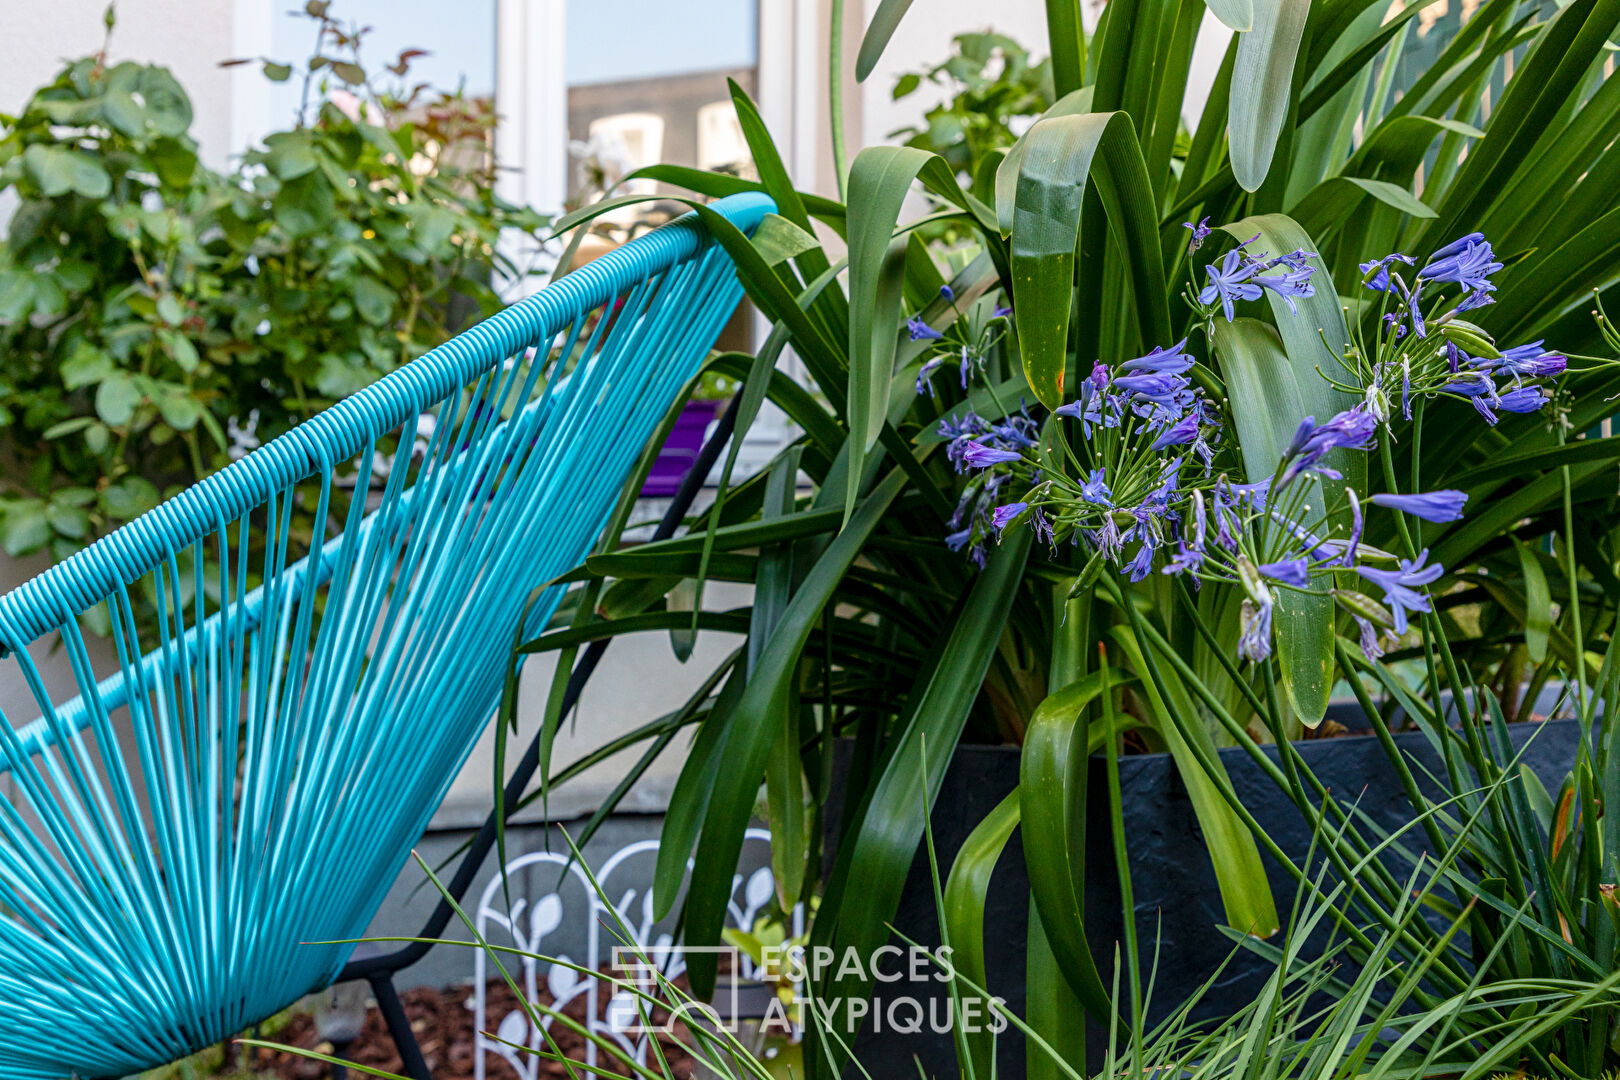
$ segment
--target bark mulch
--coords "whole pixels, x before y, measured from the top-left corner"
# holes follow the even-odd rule
[[[475,1014],[469,1006],[473,988],[464,986],[441,990],[418,988],[401,994],[405,1010],[435,1080],[474,1080]],[[347,1048],[344,1055],[353,1062],[400,1074],[402,1063],[378,1009],[369,1009],[360,1038]],[[252,1075],[285,1080],[325,1080],[331,1068],[324,1063],[286,1053],[254,1048],[246,1060]],[[326,1053],[334,1048],[319,1041],[311,1014],[299,1012],[266,1040]],[[516,999],[504,982],[491,981],[486,992],[488,1030],[495,1031],[506,1013],[518,1007]],[[676,1080],[688,1080],[693,1074],[693,1061],[678,1041],[666,1037],[659,1039]],[[563,1052],[572,1059],[584,1061],[585,1040],[557,1023],[551,1027]],[[490,1080],[519,1080],[518,1074],[504,1058],[486,1050],[486,1077]],[[569,1074],[561,1062],[537,1059],[539,1078],[566,1078]],[[569,1003],[563,1012],[583,1024],[588,1004],[582,996]],[[626,1070],[602,1054],[598,1064],[619,1073]],[[542,1002],[549,1005],[550,997],[542,990]],[[351,1078],[364,1076],[351,1070]]]

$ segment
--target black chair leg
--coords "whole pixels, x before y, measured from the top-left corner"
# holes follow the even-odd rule
[[[433,1080],[416,1038],[390,975],[379,974],[369,980],[380,1011],[392,1038],[400,1054],[404,1073],[414,1080]]]

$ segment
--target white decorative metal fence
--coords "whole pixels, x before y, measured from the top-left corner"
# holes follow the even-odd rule
[[[560,1012],[582,997],[585,1005],[583,1023],[590,1033],[613,1042],[645,1066],[652,1036],[643,1030],[637,996],[621,989],[602,1001],[612,985],[585,973],[603,971],[622,942],[615,933],[614,911],[635,944],[648,950],[665,978],[673,980],[685,972],[685,961],[667,930],[654,918],[651,885],[659,843],[648,839],[620,848],[593,870],[602,893],[593,889],[584,868],[565,851],[535,851],[515,858],[483,888],[474,921],[479,935],[493,946],[509,947],[527,955],[503,954],[501,962],[531,1005],[543,1002],[542,991],[550,996],[549,1008]],[[521,1050],[545,1047],[551,1016],[537,1028],[521,1008],[508,1011],[491,1031],[487,987],[494,970],[486,951],[475,952],[473,1009],[476,1023],[475,1077],[485,1080],[489,1052],[506,1060],[523,1080],[538,1080],[541,1058]],[[727,924],[748,932],[771,901],[776,886],[769,864],[770,832],[756,828],[747,830],[741,865],[755,868],[733,876]],[[752,959],[739,951],[736,974],[746,981],[757,977]],[[791,912],[791,935],[804,933],[803,905]],[[598,1045],[586,1042],[585,1064],[598,1064]],[[583,955],[569,955],[567,942],[583,946]],[[537,959],[542,955],[553,956],[574,968]],[[650,991],[653,975],[644,973]]]

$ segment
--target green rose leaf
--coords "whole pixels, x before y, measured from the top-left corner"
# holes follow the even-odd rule
[[[132,419],[135,407],[139,404],[142,395],[129,375],[118,371],[103,380],[98,388],[95,399],[96,412],[107,425],[114,427],[124,426]]]
[[[391,318],[397,296],[394,291],[372,278],[364,276],[356,279],[353,290],[353,300],[356,308],[363,319],[367,322],[377,326],[385,325]]]
[[[36,551],[50,540],[52,532],[43,501],[31,498],[12,501],[4,505],[4,512],[0,514],[0,545],[8,556],[17,557]]]
[[[90,199],[103,199],[111,192],[111,178],[103,166],[90,154],[70,148],[37,143],[30,146],[24,154],[24,163],[29,173],[47,197],[57,197],[72,192]]]
[[[157,505],[160,500],[158,489],[149,481],[141,477],[129,476],[101,491],[100,501],[102,510],[110,516],[122,520],[129,520]]]

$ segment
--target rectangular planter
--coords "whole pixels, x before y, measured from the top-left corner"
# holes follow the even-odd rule
[[[1156,935],[1161,957],[1150,1019],[1161,1019],[1208,979],[1232,951],[1232,943],[1219,929],[1224,913],[1211,864],[1185,786],[1168,754],[1143,754],[1120,759],[1123,810],[1139,940],[1144,964],[1150,963]],[[1018,747],[959,746],[944,777],[931,821],[943,875],[972,829],[1019,781]],[[1360,808],[1384,829],[1395,829],[1410,821],[1411,811],[1384,751],[1370,734],[1296,743],[1309,768],[1333,793],[1359,799]],[[987,900],[986,947],[990,991],[1025,1016],[1025,942],[1030,892],[1017,831],[998,862]],[[1086,932],[1105,983],[1110,982],[1116,942],[1123,951],[1123,914],[1111,838],[1104,828],[1091,828],[1087,835]],[[1302,863],[1312,840],[1308,822],[1244,750],[1230,747],[1219,752],[1238,794],[1279,847]],[[956,1075],[955,1053],[949,1035],[861,1032],[856,1055],[871,1075],[916,1075],[915,1055],[928,1075]],[[1552,790],[1574,764],[1580,733],[1576,720],[1511,725],[1514,750],[1536,735],[1523,759]],[[926,852],[920,850],[910,869],[894,925],[915,941],[937,946],[939,935]],[[1208,1020],[1246,1004],[1260,988],[1271,968],[1247,951],[1235,956],[1193,1017]],[[1425,768],[1443,776],[1440,760],[1421,733],[1409,732],[1394,736],[1421,779]],[[1093,824],[1108,821],[1106,763],[1095,757],[1090,762],[1088,818]],[[1025,1073],[1023,1038],[1013,1029],[999,1038],[998,1072],[1015,1078]],[[1285,918],[1296,889],[1291,878],[1262,853],[1279,910]],[[1105,1042],[1094,1024],[1087,1050],[1096,1068]],[[887,987],[876,987],[874,1008],[882,1009]],[[907,983],[894,992],[914,995],[917,988]],[[829,847],[839,825],[830,820]],[[1421,850],[1424,837],[1416,835],[1411,846]]]

